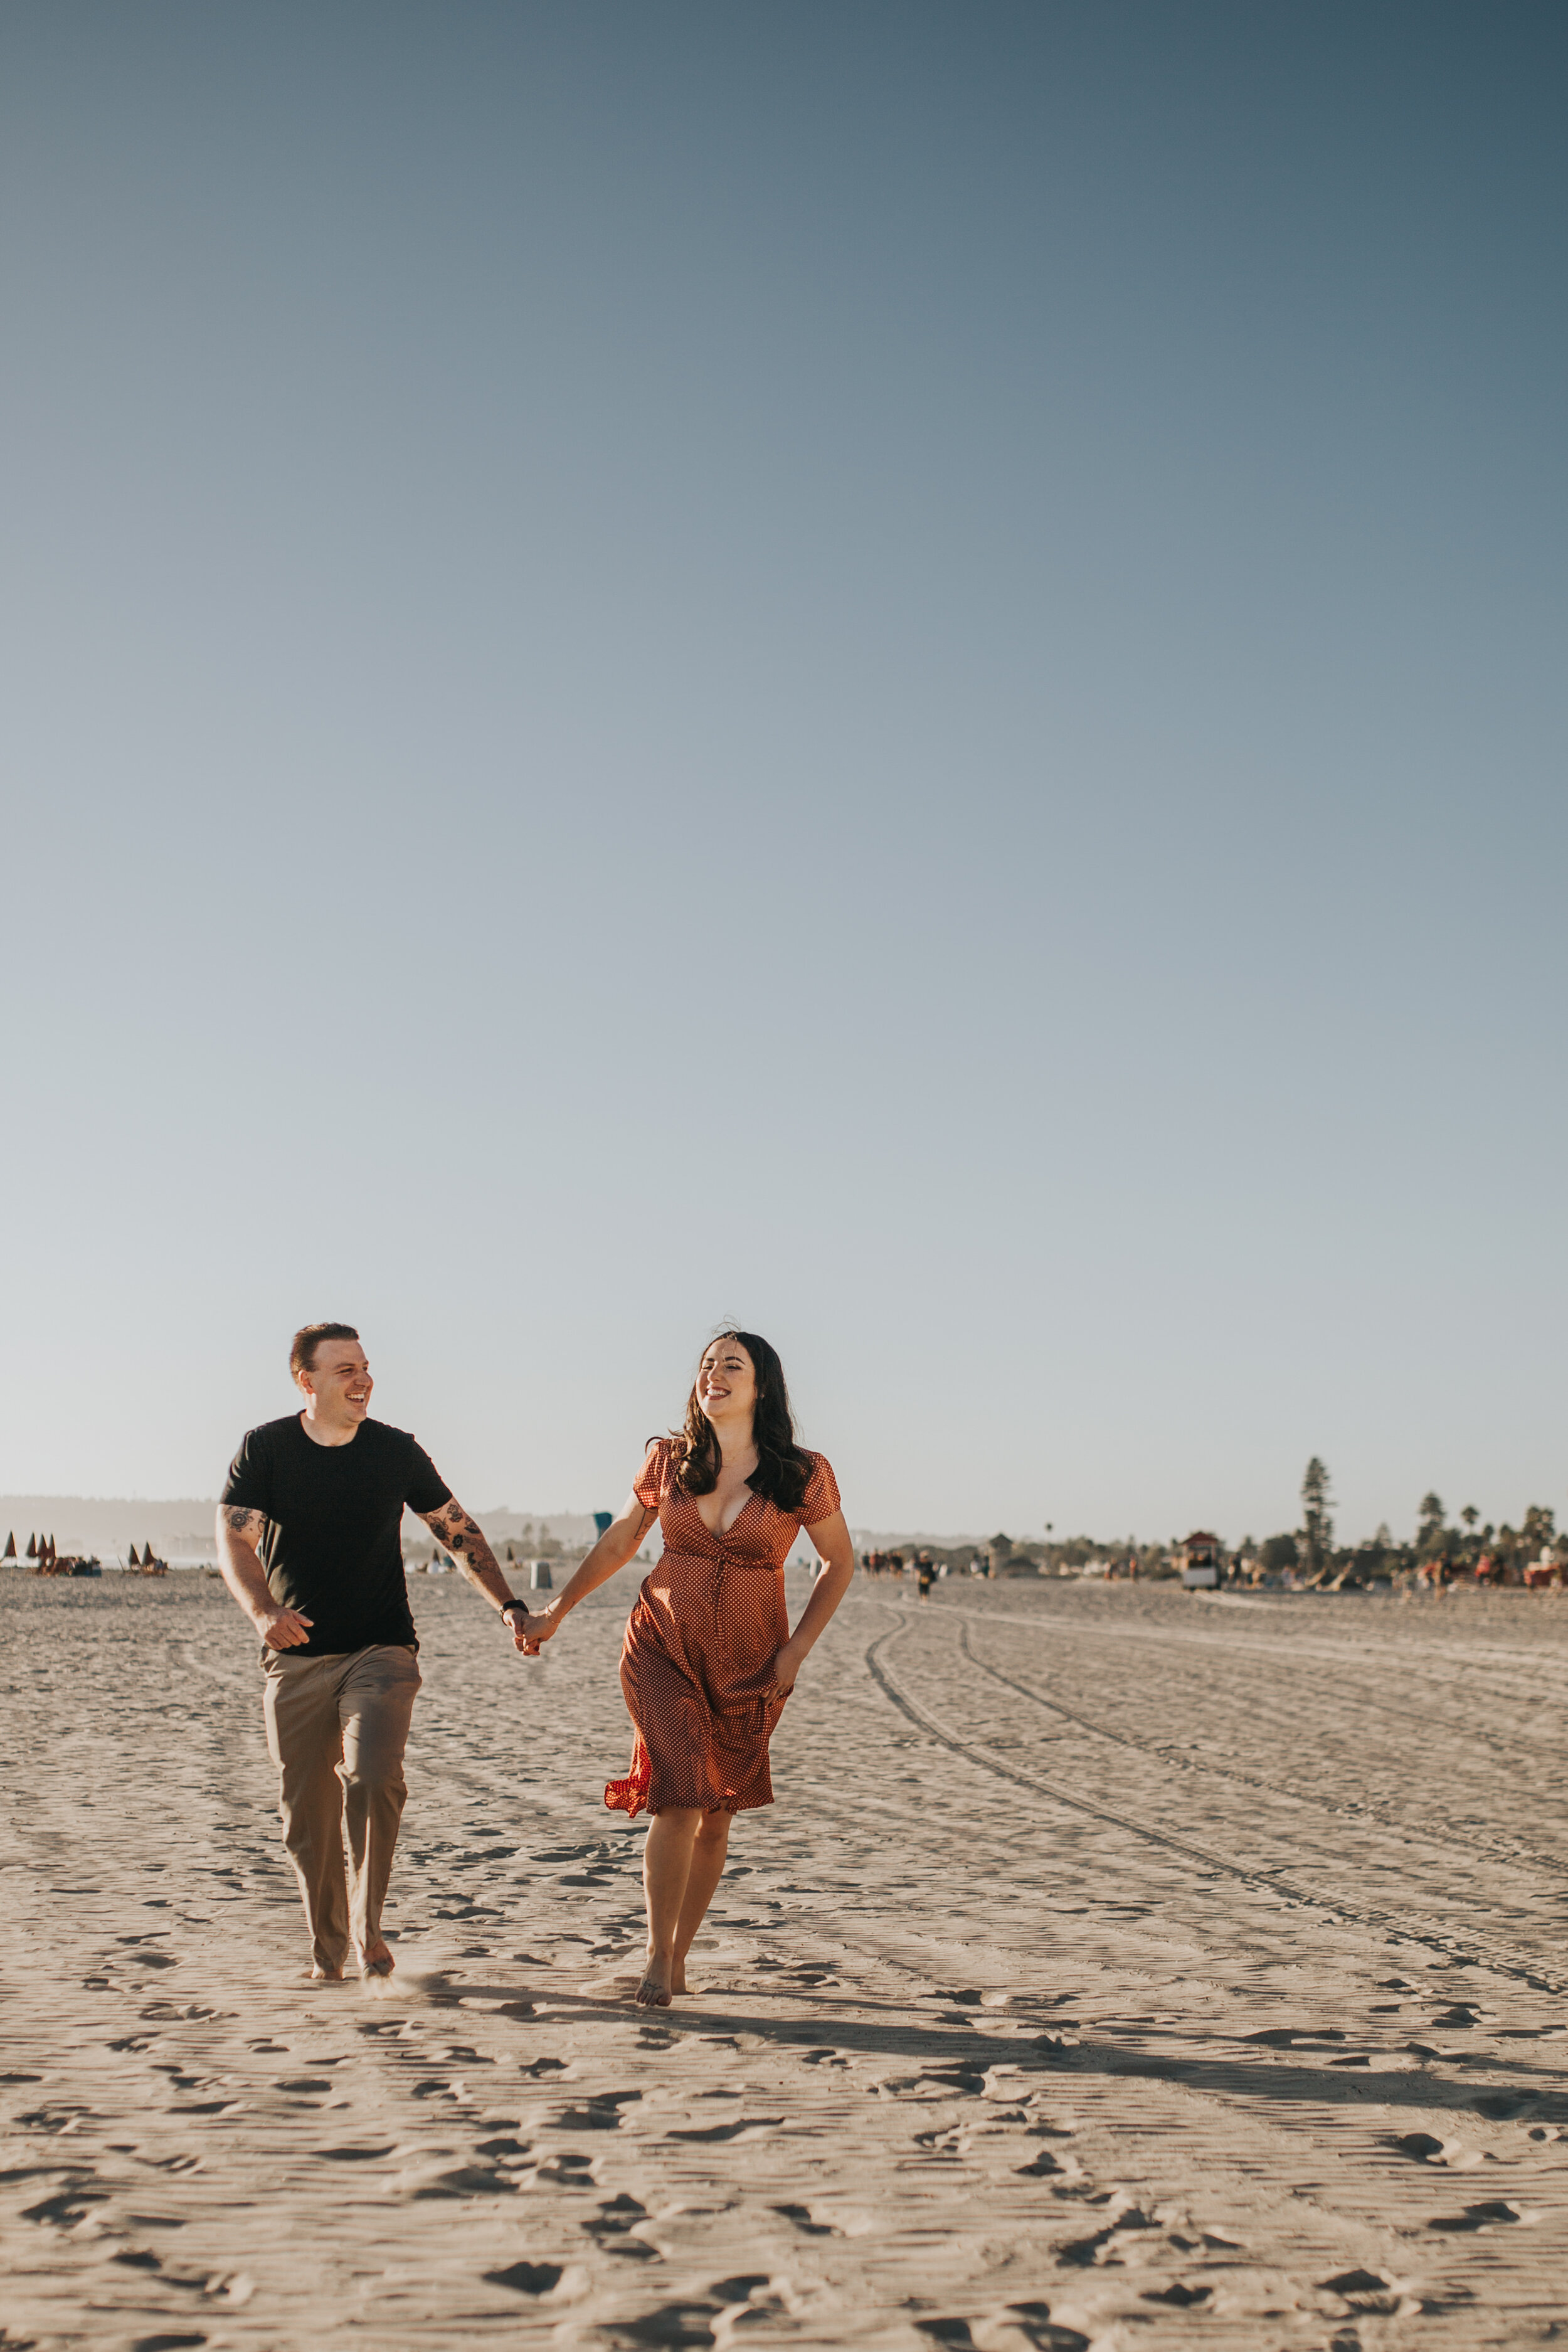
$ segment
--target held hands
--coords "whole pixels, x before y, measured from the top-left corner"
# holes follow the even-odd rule
[[[514,1647],[527,1656],[539,1656],[542,1644],[559,1630],[561,1621],[553,1604],[538,1613],[527,1611],[521,1623],[513,1620]]]
[[[276,1652],[308,1643],[313,1621],[289,1607],[256,1612],[253,1621],[266,1645]]]

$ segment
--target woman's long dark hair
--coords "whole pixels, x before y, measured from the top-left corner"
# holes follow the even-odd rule
[[[803,1499],[813,1471],[812,1460],[796,1443],[794,1419],[782,1363],[773,1347],[758,1334],[729,1328],[715,1334],[708,1347],[731,1339],[744,1348],[753,1366],[757,1390],[752,1432],[759,1462],[748,1483],[754,1492],[784,1512],[794,1511]],[[694,1496],[708,1494],[715,1486],[721,1460],[718,1437],[700,1403],[698,1383],[693,1381],[680,1433],[674,1434],[679,1460],[677,1478],[685,1493]]]

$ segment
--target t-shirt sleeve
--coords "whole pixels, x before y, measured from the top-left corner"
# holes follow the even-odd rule
[[[451,1491],[423,1448],[411,1437],[409,1460],[405,1486],[405,1501],[407,1507],[418,1515],[425,1515],[437,1509],[451,1499]]]
[[[223,1506],[258,1511],[266,1517],[271,1518],[271,1457],[259,1430],[247,1431],[230,1466],[220,1500]]]
[[[634,1483],[633,1493],[645,1508],[658,1509],[662,1504],[668,1484],[671,1447],[668,1440],[655,1440],[650,1444],[642,1468]]]
[[[799,1508],[799,1521],[808,1528],[826,1519],[841,1507],[841,1498],[834,1472],[826,1458],[820,1455],[813,1455],[814,1469]]]

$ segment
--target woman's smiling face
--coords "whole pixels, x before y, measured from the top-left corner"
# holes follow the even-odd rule
[[[703,1413],[710,1422],[751,1417],[754,1410],[757,1393],[754,1367],[748,1350],[735,1339],[722,1338],[711,1343],[702,1358],[697,1382],[698,1402]]]

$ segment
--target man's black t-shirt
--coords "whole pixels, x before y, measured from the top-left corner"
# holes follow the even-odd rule
[[[286,1654],[295,1657],[350,1653],[375,1644],[416,1645],[401,1551],[401,1525],[405,1506],[424,1514],[450,1500],[450,1491],[414,1436],[368,1418],[346,1444],[325,1447],[307,1436],[296,1413],[248,1431],[229,1470],[222,1505],[260,1511],[268,1522],[260,1549],[273,1598],[312,1620],[310,1641]]]

